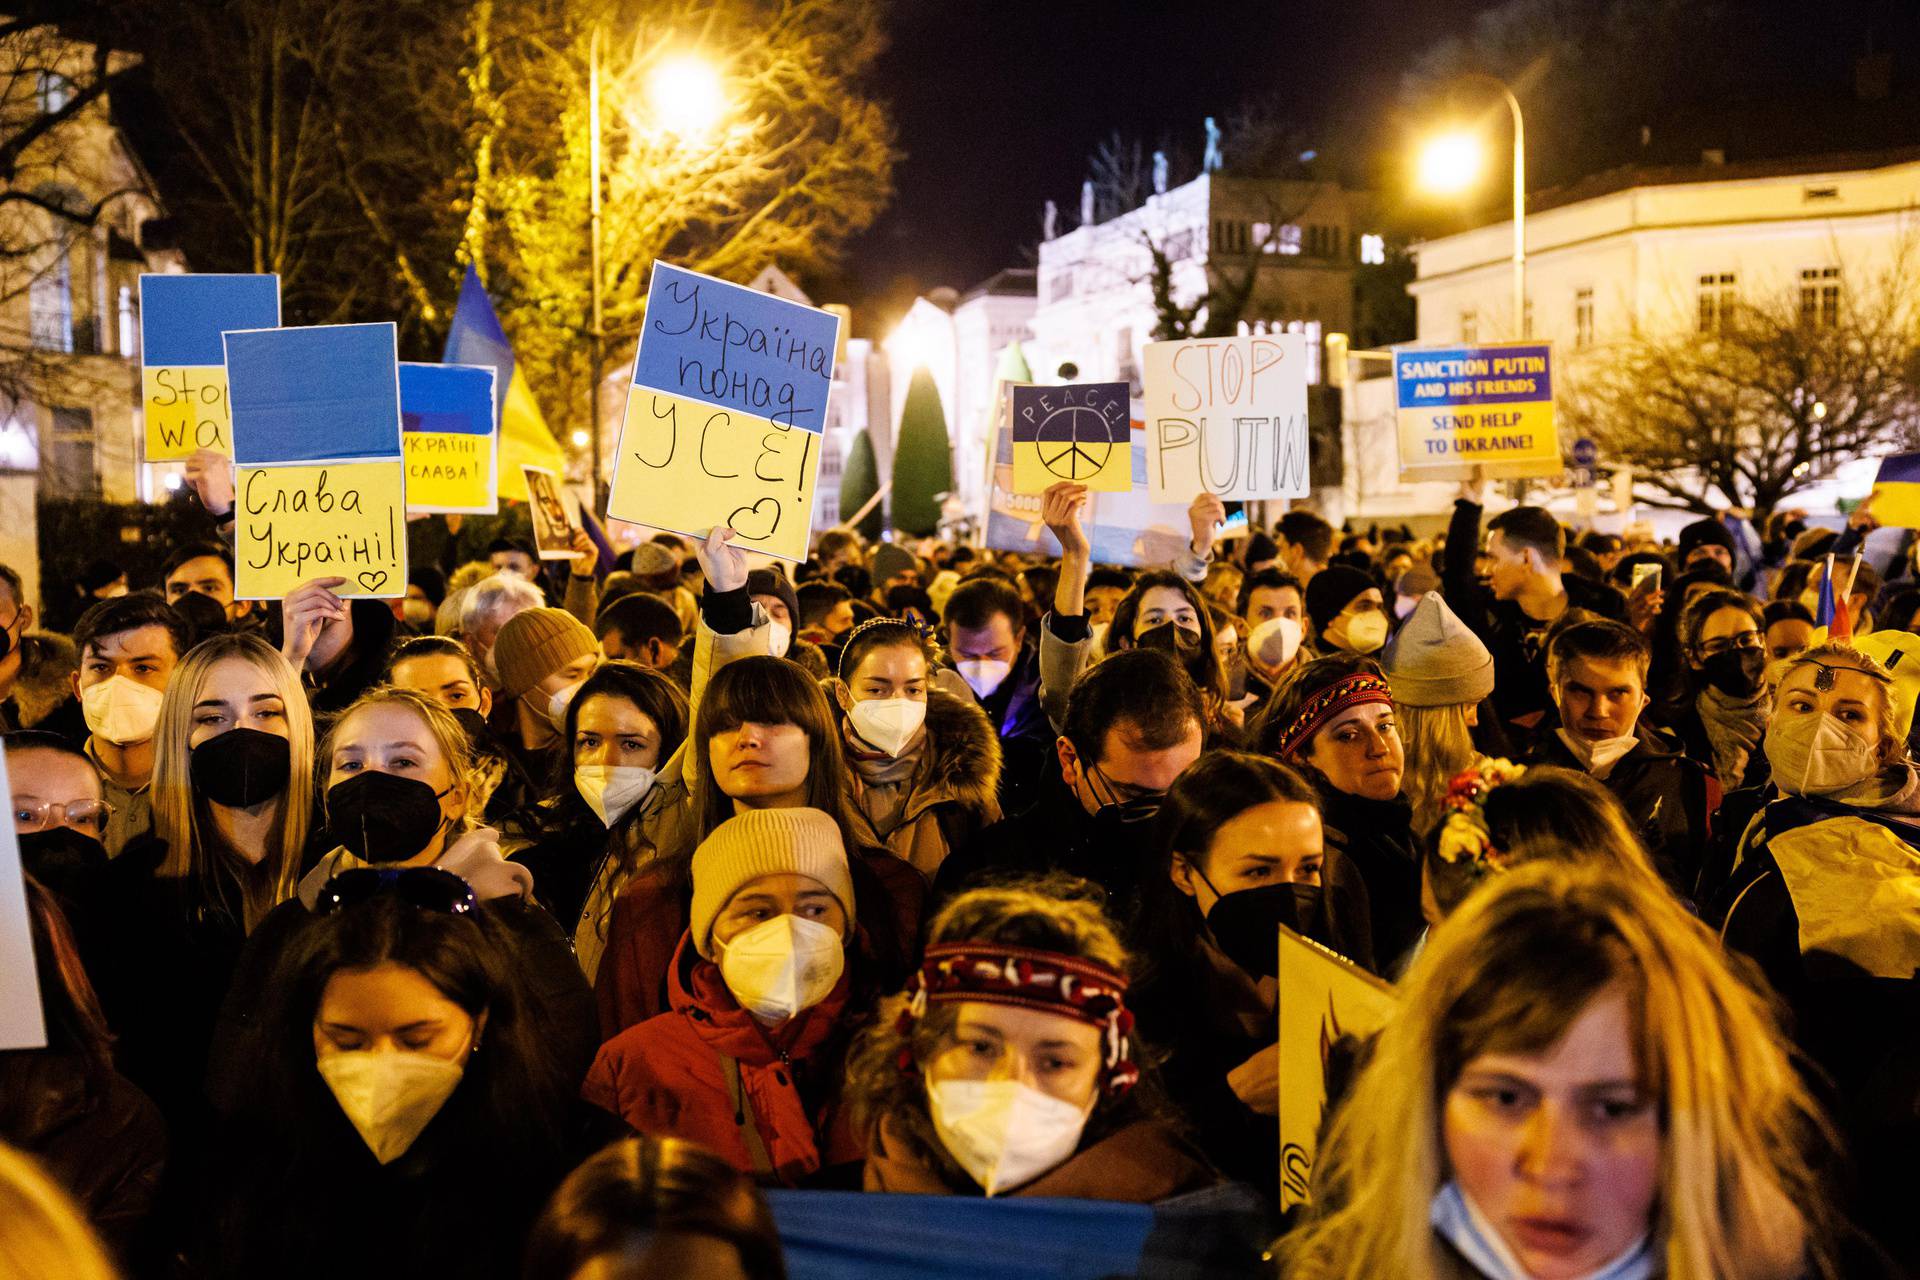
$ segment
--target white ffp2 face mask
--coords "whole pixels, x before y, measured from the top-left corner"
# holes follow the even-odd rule
[[[1258,624],[1249,635],[1248,650],[1265,670],[1275,671],[1292,661],[1299,649],[1303,636],[1303,629],[1299,619],[1276,615]]]
[[[1598,780],[1605,780],[1615,764],[1638,745],[1637,735],[1630,734],[1597,740],[1589,740],[1562,727],[1557,732],[1588,773]]]
[[[550,695],[546,710],[547,718],[556,730],[564,731],[565,719],[569,706],[586,681],[582,680],[566,686]]]
[[[1370,654],[1382,648],[1388,636],[1390,625],[1385,614],[1377,610],[1360,614],[1350,619],[1344,626],[1345,647],[1357,654]]]
[[[785,913],[747,929],[725,944],[715,943],[722,978],[738,1003],[757,1019],[768,1024],[782,1022],[822,1001],[834,988],[844,971],[844,947],[839,933],[824,923]]]
[[[898,757],[924,724],[927,706],[925,702],[907,698],[889,698],[854,701],[848,714],[854,730],[862,740],[891,757]]]
[[[996,659],[971,659],[958,662],[956,666],[965,681],[979,698],[991,697],[1011,674],[1012,663]]]
[[[615,825],[638,803],[650,793],[658,778],[655,771],[641,766],[605,765],[579,765],[574,772],[575,787],[582,798],[608,828]]]
[[[123,675],[115,675],[107,680],[88,687],[81,694],[83,715],[90,732],[107,742],[122,745],[148,741],[153,737],[163,697],[162,692]]]
[[[927,1083],[931,1117],[937,1135],[950,1155],[990,1196],[1021,1187],[1064,1162],[1076,1150],[1094,1102],[1081,1108],[1014,1080],[947,1080]]]
[[[380,1164],[384,1166],[405,1153],[454,1092],[464,1075],[464,1064],[413,1051],[333,1051],[320,1054],[315,1066],[342,1109]]]
[[[1880,763],[1876,750],[1829,713],[1816,716],[1783,714],[1772,720],[1764,740],[1764,751],[1772,767],[1772,780],[1784,791],[1795,795],[1818,796],[1842,791],[1876,774]]]
[[[789,624],[774,620],[769,622],[770,642],[770,649],[772,656],[781,657],[787,656],[792,637],[792,628]]]

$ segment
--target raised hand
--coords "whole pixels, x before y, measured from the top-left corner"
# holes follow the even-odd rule
[[[716,594],[739,589],[746,585],[748,573],[744,552],[730,544],[735,535],[733,529],[716,525],[712,528],[704,541],[696,546],[696,555],[707,584]]]
[[[348,581],[343,577],[317,578],[302,584],[284,598],[282,654],[295,669],[320,674],[331,668],[349,648],[354,635],[349,605],[334,593]]]

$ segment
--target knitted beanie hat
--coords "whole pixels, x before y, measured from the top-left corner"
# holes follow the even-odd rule
[[[846,915],[850,930],[855,918],[855,898],[847,855],[838,823],[829,815],[814,808],[745,809],[720,825],[698,847],[692,859],[693,892],[689,927],[697,953],[711,959],[711,935],[716,920],[741,887],[762,876],[787,873],[805,876],[819,882],[835,896]]]
[[[511,699],[522,696],[548,676],[582,656],[597,655],[600,649],[593,633],[564,609],[536,608],[514,615],[499,631],[492,651],[503,694]]]
[[[882,544],[874,550],[871,562],[871,577],[875,586],[883,586],[894,576],[908,571],[918,572],[920,568],[919,560],[903,547],[895,544]]]
[[[782,573],[769,569],[755,569],[748,572],[747,589],[750,596],[769,595],[780,599],[786,607],[791,624],[797,628],[800,616],[795,587]]]
[[[1382,666],[1396,702],[1409,706],[1427,707],[1479,703],[1492,692],[1494,685],[1493,659],[1486,645],[1452,611],[1438,592],[1427,592],[1382,653]]]
[[[1367,591],[1377,589],[1379,584],[1367,572],[1345,565],[1332,565],[1314,574],[1307,584],[1304,594],[1304,601],[1312,626],[1312,638],[1318,639],[1335,618],[1355,599]]]
[[[1691,523],[1682,528],[1678,537],[1678,557],[1682,564],[1694,549],[1701,546],[1721,546],[1731,554],[1736,552],[1736,544],[1732,533],[1720,519],[1709,517]]]

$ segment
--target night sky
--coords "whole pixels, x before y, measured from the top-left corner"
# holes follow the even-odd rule
[[[852,299],[860,332],[882,332],[915,295],[942,284],[964,290],[1005,267],[1030,266],[1045,200],[1058,202],[1063,230],[1074,225],[1089,153],[1114,130],[1143,139],[1149,150],[1164,137],[1199,158],[1206,115],[1226,121],[1242,103],[1261,98],[1364,171],[1358,180],[1377,191],[1400,175],[1384,166],[1407,150],[1420,125],[1398,107],[1404,75],[1439,39],[1466,31],[1495,0],[895,0],[888,25],[892,41],[872,78],[871,91],[891,105],[901,151],[894,204],[845,253],[845,275],[815,292]],[[1730,159],[1920,142],[1913,92],[1920,63],[1920,3],[1908,0],[1694,0],[1679,12],[1719,15],[1711,30],[1682,23],[1676,72],[1655,90],[1664,100],[1648,111],[1669,151],[1642,161],[1696,159],[1702,146],[1724,148]],[[1793,100],[1817,81],[1827,100],[1850,97],[1852,58],[1875,42],[1896,54],[1896,102],[1872,104],[1842,119],[1823,119]],[[1529,124],[1534,163],[1559,159],[1568,179],[1605,165],[1583,164],[1570,139],[1552,137],[1552,120]]]
[[[1039,237],[1042,205],[1049,197],[1061,205],[1063,228],[1073,226],[1088,153],[1114,129],[1153,142],[1166,133],[1198,157],[1208,114],[1224,120],[1247,99],[1270,97],[1304,122],[1328,121],[1393,98],[1401,70],[1435,38],[1490,4],[1485,0],[899,0],[874,89],[892,103],[904,158],[896,168],[896,203],[847,253],[854,286],[871,299],[899,293],[905,277],[921,289],[943,284],[965,289],[1004,267],[1030,265],[1026,254]]]

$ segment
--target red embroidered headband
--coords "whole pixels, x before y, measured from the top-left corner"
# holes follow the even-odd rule
[[[928,945],[921,968],[910,978],[906,990],[908,1002],[902,1016],[903,1027],[921,1019],[929,1002],[977,1002],[1010,1005],[1069,1017],[1102,1030],[1105,1050],[1106,1088],[1110,1096],[1119,1096],[1138,1082],[1138,1068],[1131,1058],[1129,1035],[1135,1021],[1123,1002],[1128,983],[1123,975],[1097,962],[1060,953],[990,942],[953,942]]]
[[[1358,673],[1339,680],[1313,696],[1279,735],[1275,745],[1275,753],[1283,760],[1288,759],[1334,716],[1355,706],[1370,703],[1392,704],[1391,687],[1385,679],[1372,674]]]

